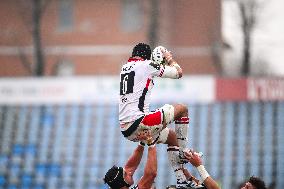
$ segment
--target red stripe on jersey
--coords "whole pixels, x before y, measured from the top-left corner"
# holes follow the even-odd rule
[[[148,78],[147,80],[146,87],[144,88],[148,89],[149,85],[151,81],[152,80]]]
[[[162,122],[162,115],[160,111],[159,111],[146,115],[142,121],[143,124],[147,126],[151,126],[160,125]]]
[[[163,74],[164,72],[164,69],[162,69],[159,75],[160,78]]]

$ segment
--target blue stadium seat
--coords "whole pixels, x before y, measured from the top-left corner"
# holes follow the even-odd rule
[[[11,185],[8,186],[7,189],[18,189],[16,185],[11,184]]]
[[[207,143],[207,139],[208,137],[206,136],[208,124],[208,119],[204,119],[204,117],[208,117],[208,105],[202,105],[200,106],[199,121],[200,124],[199,129],[199,133],[198,137],[196,136],[195,136],[198,140],[198,145],[199,146],[193,147],[199,151],[203,152],[205,156],[207,155],[206,153],[207,147],[206,149]],[[204,163],[206,163],[206,159],[204,159]]]
[[[10,165],[10,174],[13,175],[19,175],[21,170],[20,165],[15,163],[11,164]]]
[[[57,189],[58,187],[57,188],[58,182],[59,177],[55,176],[51,176],[49,177],[48,178],[47,185],[49,189]]]
[[[284,139],[284,102],[278,102],[276,112],[277,110],[277,118],[276,122],[277,132],[277,168],[276,173],[277,171],[276,178],[276,183],[277,189],[283,188],[284,186],[284,147],[283,149]]]
[[[61,174],[63,182],[68,182],[72,179],[73,173],[73,168],[71,164],[64,164],[66,165],[62,166],[61,170]]]
[[[65,118],[66,114],[66,109],[65,105],[60,105],[57,112],[55,122],[56,127],[55,130],[55,136],[53,141],[52,142],[53,146],[53,150],[54,150],[52,154],[51,160],[54,162],[58,162],[60,161],[61,153],[62,149],[63,151],[62,140],[65,132],[65,125],[67,121]]]
[[[267,102],[265,105],[264,110],[264,126],[263,131],[264,129],[264,133],[263,140],[264,138],[263,144],[263,148],[265,152],[264,155],[264,175],[263,175],[265,183],[269,184],[271,183],[272,167],[273,160],[272,159],[273,147],[272,149],[273,143],[273,134],[272,132],[274,127],[272,121],[273,115],[272,104],[271,102]]]
[[[37,174],[43,175],[47,175],[48,169],[46,165],[47,164],[42,163],[38,163],[37,165],[36,163],[35,169]]]
[[[29,123],[29,128],[26,129],[29,129],[28,136],[28,142],[26,143],[33,144],[37,144],[39,139],[38,136],[38,132],[40,132],[39,128],[40,112],[40,107],[38,106],[33,106],[31,109]]]
[[[106,138],[102,138],[102,139],[107,147],[108,148],[105,148],[107,156],[101,158],[104,158],[105,167],[111,167],[113,164],[114,160],[116,160],[116,159],[113,155],[114,149],[118,146],[114,143],[116,134],[117,133],[121,134],[120,133],[119,127],[118,119],[118,115],[116,115],[117,107],[118,106],[110,106],[108,112],[108,118],[104,128],[106,134],[107,134]],[[125,140],[122,136],[123,135],[119,136]]]
[[[99,168],[98,168],[100,164],[99,162],[101,157],[100,152],[103,145],[101,142],[101,136],[103,135],[104,129],[104,124],[103,119],[105,115],[104,112],[104,106],[102,105],[99,105],[95,106],[95,113],[96,123],[94,123],[94,133],[93,152],[92,157],[93,161],[93,166],[97,167],[94,173],[91,173],[95,175],[94,178],[97,178],[99,173]]]
[[[261,138],[260,135],[261,124],[260,123],[260,117],[262,117],[261,112],[261,104],[259,103],[252,103],[251,106],[251,117],[248,119],[251,119],[250,123],[252,124],[247,126],[252,130],[254,134],[252,136],[251,134],[250,145],[254,148],[251,148],[251,156],[250,166],[251,164],[250,170],[250,174],[255,175],[259,175],[259,164],[258,166],[259,158],[259,152],[260,146],[259,146]]]
[[[17,111],[18,119],[16,127],[17,132],[16,133],[15,140],[14,142],[18,144],[23,144],[25,139],[26,122],[27,118],[27,106],[23,105],[24,106],[19,107],[19,111]],[[18,155],[20,155],[19,153]]]
[[[0,175],[0,187],[4,187],[4,186],[7,182],[6,178],[4,177],[6,176]]]
[[[39,157],[38,157],[40,162],[46,162],[48,161],[47,156],[48,158],[49,142],[52,136],[50,136],[52,128],[53,122],[53,117],[52,112],[53,108],[49,105],[47,106],[45,106],[42,110],[41,125],[41,141],[40,146],[38,152]]]
[[[218,175],[220,168],[219,163],[220,153],[220,149],[221,131],[221,117],[220,115],[222,114],[221,109],[222,105],[219,103],[217,103],[212,106],[212,112],[214,112],[214,116],[212,116],[212,123],[211,136],[212,140],[211,147],[211,165],[208,170],[212,175],[213,176],[217,177],[220,175]]]
[[[33,179],[32,175],[28,174],[26,174],[24,173],[21,177],[21,182],[23,187],[30,187],[33,181]]]
[[[232,150],[233,144],[233,140],[234,136],[233,129],[234,124],[233,120],[234,114],[234,103],[230,103],[228,102],[226,103],[225,104],[226,111],[225,120],[225,136],[224,136],[226,143],[225,141],[224,152],[224,164],[223,170],[224,168],[222,183],[223,188],[231,188],[231,184],[232,178],[231,174],[232,168],[232,158],[233,148]]]
[[[37,148],[35,144],[27,144],[25,147],[25,153],[31,155],[35,156],[37,151]]]
[[[45,189],[47,188],[42,185],[38,184],[36,184],[36,185],[31,188],[34,189]]]
[[[20,156],[24,153],[25,148],[24,150],[25,147],[21,144],[15,144],[13,147],[12,152],[15,157],[17,155]]]
[[[77,165],[76,172],[77,174],[75,182],[75,187],[78,188],[83,188],[84,181],[85,177],[87,158],[88,138],[91,126],[91,115],[92,111],[91,106],[87,105],[84,105],[83,108],[83,114],[81,127],[80,131],[81,139],[79,145],[78,143],[79,149],[79,156],[77,160]]]
[[[28,154],[25,155],[25,160],[23,164],[23,171],[27,173],[33,174],[35,171],[35,165],[34,167],[35,161],[35,156],[28,153]]]
[[[60,176],[61,174],[61,166],[58,164],[49,164],[47,165],[48,175],[55,176]]]
[[[65,131],[67,132],[66,135],[67,138],[66,139],[67,145],[66,145],[64,150],[66,150],[66,163],[73,163],[74,161],[74,150],[76,143],[75,144],[76,140],[77,129],[79,129],[78,125],[79,113],[79,107],[78,105],[74,105],[70,107],[70,120],[68,129]]]
[[[43,106],[35,105],[29,106],[25,105],[17,106],[0,106],[0,133],[0,188],[35,188],[39,189],[68,188],[106,188],[101,179],[108,168],[114,164],[123,165],[138,144],[129,141],[122,136],[119,129],[117,105],[95,104],[71,104],[69,105],[53,105]],[[284,185],[284,150],[283,146],[284,140],[284,102],[222,102],[210,104],[189,104],[190,119],[189,140],[189,147],[197,148],[205,154],[207,170],[214,178],[221,180],[222,188],[232,188],[234,184],[250,174],[263,176],[269,184],[272,177],[277,185],[276,189],[282,189]],[[168,161],[165,145],[158,145],[158,174],[155,185],[162,188],[169,184],[175,184],[175,177]],[[139,179],[143,172],[146,161],[146,155],[135,175],[135,179]],[[153,104],[153,106],[159,107],[163,104]],[[198,176],[196,170],[188,166]],[[246,132],[253,129],[253,133]],[[174,128],[173,123],[170,127]]]
[[[43,110],[44,110],[40,121],[41,121],[41,125],[44,127],[49,127],[54,125],[54,118],[53,111],[53,107],[49,105],[45,106]]]
[[[8,106],[6,111],[5,113],[4,130],[2,134],[1,144],[1,148],[0,149],[2,150],[1,153],[5,153],[8,154],[11,152],[11,148],[10,147],[12,144],[12,137],[14,131],[15,133],[15,124],[13,124],[15,118],[14,118],[16,114],[16,107],[12,106]]]
[[[245,174],[246,160],[245,154],[246,136],[246,132],[247,114],[247,108],[246,103],[242,102],[240,103],[239,104],[239,109],[237,119],[237,124],[236,124],[238,132],[237,131],[238,135],[236,137],[237,141],[237,145],[235,148],[236,153],[237,157],[236,162],[237,162],[237,166],[235,167],[236,171],[235,182],[238,183],[242,182]]]
[[[7,166],[9,160],[8,155],[4,154],[0,154],[0,167],[5,166]]]

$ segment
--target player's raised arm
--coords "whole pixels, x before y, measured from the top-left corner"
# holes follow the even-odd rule
[[[198,153],[191,151],[187,152],[185,152],[185,156],[192,165],[196,167],[201,177],[202,182],[204,183],[207,189],[221,189],[218,185],[216,181],[210,176],[203,165],[202,160],[200,156]]]
[[[143,145],[138,145],[131,156],[130,157],[125,165],[124,170],[125,168],[125,171],[129,174],[127,175],[133,176],[133,175],[137,168],[140,163],[141,160],[143,155],[144,147]]]
[[[178,63],[173,59],[171,52],[166,50],[162,49],[163,55],[165,58],[165,60],[169,67],[174,68],[176,69],[177,75],[175,78],[181,78],[182,76],[182,70]],[[165,69],[167,69],[167,65],[166,64]],[[167,74],[168,73],[165,73],[165,77]]]
[[[152,183],[153,184],[157,174],[157,153],[155,144],[153,145],[148,147],[148,153],[146,165],[144,171],[144,173],[138,184],[139,189],[149,189],[152,187]]]
[[[173,58],[172,53],[165,48],[166,47],[159,46],[155,48],[152,53],[152,58],[153,64],[154,66],[155,64],[159,71],[157,75],[154,71],[154,76],[162,77],[163,78],[167,78],[178,79],[182,77],[182,70],[180,66],[178,64]]]

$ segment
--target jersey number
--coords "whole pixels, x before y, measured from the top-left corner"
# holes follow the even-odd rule
[[[135,73],[136,72],[132,71],[129,73],[121,74],[120,83],[120,95],[124,95],[126,94],[133,93],[134,79]]]

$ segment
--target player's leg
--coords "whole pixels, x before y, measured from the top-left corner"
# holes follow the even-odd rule
[[[186,106],[182,104],[175,104],[174,107],[174,113],[175,127],[175,131],[177,136],[179,147],[183,150],[187,147],[188,141],[188,133],[189,123],[188,110],[187,106]]]
[[[168,145],[167,152],[169,161],[171,166],[173,169],[174,170],[177,181],[177,183],[182,183],[186,181],[186,178],[184,174],[182,169],[182,165],[179,162],[179,148],[177,139],[176,135],[174,131],[168,128],[166,128],[162,130],[159,137],[159,143],[169,144]]]
[[[173,168],[177,181],[176,185],[178,189],[195,188],[204,188],[200,185],[197,185],[197,184],[187,179],[186,175],[184,173],[183,164],[180,164],[180,155],[179,157],[180,151],[180,147],[178,146],[178,142],[177,137],[175,131],[168,128],[164,128],[160,133],[158,142],[161,143],[168,144],[167,152],[169,161],[172,168]]]
[[[166,128],[168,124],[174,121],[175,121],[175,132],[177,137],[178,145],[180,148],[181,155],[184,153],[182,153],[187,146],[188,142],[189,119],[188,114],[188,107],[182,104],[178,104],[170,105],[167,104],[160,108],[162,111],[164,116],[163,123],[163,127]]]
[[[191,181],[187,181],[187,179],[183,171],[183,166],[181,163],[181,157],[180,155],[187,146],[188,140],[188,129],[189,125],[188,110],[187,106],[180,104],[170,105],[166,104],[161,108],[164,115],[163,124],[164,130],[161,131],[160,136],[159,142],[164,143],[169,145],[167,151],[169,160],[171,165],[174,170],[177,180],[177,188],[202,188],[202,186],[197,185]],[[175,131],[165,127],[173,121],[175,121]]]

